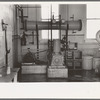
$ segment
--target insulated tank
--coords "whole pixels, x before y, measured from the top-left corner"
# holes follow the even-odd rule
[[[50,20],[49,22],[47,21],[36,21],[38,22],[34,21],[28,21],[26,20],[24,24],[24,28],[26,31],[29,30],[36,30],[36,24],[38,26],[38,30],[52,30],[50,29],[55,30],[59,29],[59,21],[58,21],[54,23],[52,23],[52,26]],[[67,30],[67,27],[68,29],[69,30],[76,30],[81,31],[82,27],[82,22],[83,21],[79,20],[74,21],[76,20],[72,21],[66,21],[62,23],[61,24],[61,30]],[[68,27],[67,26],[68,24]]]

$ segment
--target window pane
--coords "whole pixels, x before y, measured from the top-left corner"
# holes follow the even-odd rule
[[[87,4],[87,18],[100,18],[100,11],[99,13],[100,7],[100,3],[98,4]]]
[[[58,10],[59,6],[58,4],[53,4],[52,7],[52,15],[54,15],[55,19],[58,18],[59,14],[59,8]]]
[[[51,4],[43,4],[41,5],[42,19],[50,19],[51,17],[51,6],[52,8],[52,15],[55,15],[53,16],[58,17],[59,15],[59,8],[58,10],[59,6],[58,4],[52,4],[52,7]]]
[[[48,30],[42,30],[42,39],[48,39],[48,36],[50,40],[51,38],[51,31],[50,29],[48,33]],[[59,39],[59,30],[52,30],[52,39]]]
[[[42,39],[48,39],[49,35],[48,37],[49,33],[48,35],[48,30],[42,30]]]
[[[87,20],[87,36],[85,37],[90,38],[95,38],[96,37],[96,33],[97,33],[99,29],[100,31],[100,20]]]
[[[42,19],[50,19],[51,17],[50,4],[43,4],[42,3],[41,8]]]

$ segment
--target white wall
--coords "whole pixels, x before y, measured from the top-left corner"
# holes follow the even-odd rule
[[[13,25],[13,5],[5,4],[6,5],[0,4],[0,10],[1,8],[0,15],[0,23],[1,23],[2,18],[7,25],[8,23],[7,30],[7,35],[8,49],[10,49],[10,53],[8,55],[8,66],[13,67],[13,53],[12,48],[13,50],[12,45],[12,36],[14,31],[13,28],[14,30]],[[0,67],[5,66],[5,33],[6,32],[2,31],[2,26],[0,25]]]

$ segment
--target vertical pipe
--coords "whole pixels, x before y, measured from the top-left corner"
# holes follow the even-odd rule
[[[36,33],[37,39],[37,59],[39,59],[39,37],[38,30],[37,17],[37,4],[36,7],[36,31],[37,35]]]
[[[67,15],[66,13],[67,17],[68,18],[66,18],[68,22],[69,20],[69,5],[67,5]]]
[[[24,24],[23,21],[24,23],[23,14],[23,9],[21,7],[21,22]],[[23,26],[24,26],[25,25],[23,25]]]
[[[67,24],[66,36],[66,50],[68,50],[68,36],[69,24]]]
[[[16,22],[17,20],[17,16],[18,10],[16,4],[15,6],[15,10]]]
[[[68,49],[68,28],[69,28],[68,24],[67,24],[66,37],[66,41],[65,54],[65,65],[67,64],[66,59],[67,61],[66,56],[66,52]],[[68,66],[66,66],[66,67],[67,67]]]
[[[60,39],[61,41],[61,15],[59,15],[59,29]]]
[[[37,38],[37,59],[39,59],[39,38],[38,29],[38,25],[36,23],[36,30],[37,36],[36,34]]]
[[[52,51],[52,18],[51,20],[51,53]]]
[[[23,10],[21,6],[21,19],[22,27],[24,30],[24,21]]]
[[[16,34],[17,36],[17,29],[18,29],[17,25],[18,11],[17,5],[15,5],[15,10],[14,15],[15,21],[14,26],[15,24],[14,32],[13,45],[13,66],[16,67],[17,66],[18,58],[18,41],[15,37]]]
[[[26,32],[27,30],[27,20],[25,20],[24,23],[24,28]]]
[[[48,50],[49,48],[49,18],[48,20]]]
[[[34,31],[32,31],[32,44],[34,44]]]
[[[18,66],[18,63],[21,63],[22,60],[21,51],[22,53],[21,48],[21,42],[20,38],[17,38],[17,51],[18,61],[16,62]],[[20,35],[20,31],[21,23],[21,19],[18,17],[20,16],[19,12],[19,8],[18,7],[18,11],[17,15],[18,13],[17,18],[17,29],[16,31],[17,33],[16,32],[17,36]],[[16,67],[18,67],[17,65]]]
[[[27,6],[27,18],[28,16],[28,4]]]
[[[7,26],[4,27],[6,27],[5,30],[5,43],[6,55],[5,59],[6,67],[8,67],[8,52],[7,39]]]
[[[51,6],[51,53],[52,51],[52,4]]]

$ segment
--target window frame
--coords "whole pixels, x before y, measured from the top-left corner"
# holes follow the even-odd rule
[[[100,18],[95,18],[97,17],[93,18],[88,18],[87,15],[87,9],[88,3],[86,6],[86,31],[85,38],[85,42],[90,43],[94,43],[95,44],[96,43],[97,45],[96,37],[92,38],[87,38],[87,33],[88,35],[87,28],[87,21],[90,20],[100,20]],[[96,33],[95,34],[96,36]]]

